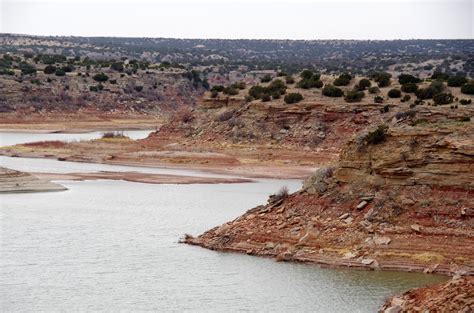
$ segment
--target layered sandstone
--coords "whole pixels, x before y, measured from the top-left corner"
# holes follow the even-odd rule
[[[303,189],[283,199],[271,198],[269,204],[254,208],[235,220],[210,230],[196,238],[188,236],[186,241],[206,248],[275,257],[279,260],[290,260],[316,263],[328,266],[344,266],[373,269],[391,269],[452,274],[457,273],[474,274],[474,180],[474,128],[471,122],[448,121],[419,126],[409,126],[409,122],[392,121],[383,141],[377,144],[367,143],[367,135],[371,129],[353,138],[344,148],[338,165],[333,168],[322,169],[306,182]]]

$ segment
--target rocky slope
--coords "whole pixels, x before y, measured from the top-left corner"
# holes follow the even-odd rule
[[[182,107],[192,107],[205,90],[198,78],[178,65],[165,67],[147,62],[127,59],[118,61],[113,59],[96,61],[84,57],[70,58],[60,55],[22,55],[0,54],[0,114],[10,113],[1,119],[22,118],[29,119],[33,116],[46,118],[50,114],[75,115],[95,115],[99,114],[118,115],[165,115]]]
[[[321,169],[306,182],[303,190],[287,196],[283,193],[270,199],[268,204],[254,208],[235,220],[210,230],[196,238],[187,235],[186,242],[213,249],[274,257],[280,260],[312,262],[328,266],[346,266],[360,268],[433,272],[449,274],[457,273],[474,274],[474,178],[474,127],[472,122],[459,122],[455,113],[446,110],[443,115],[436,109],[424,113],[426,123],[416,123],[416,119],[410,114],[401,119],[394,118],[388,125],[388,131],[384,128],[372,128],[352,138],[344,147],[336,167]]]
[[[53,183],[43,179],[40,179],[30,174],[18,171],[0,167],[0,193],[21,193],[36,192],[57,191],[61,191],[68,189],[56,183]]]
[[[458,277],[454,278],[446,283],[441,284],[424,288],[415,289],[405,292],[403,295],[394,297],[388,300],[381,311],[385,313],[408,312],[474,312],[474,277]]]

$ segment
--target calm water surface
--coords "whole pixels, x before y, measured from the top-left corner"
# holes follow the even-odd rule
[[[39,133],[17,132],[0,132],[0,146],[9,146],[17,144],[21,144],[30,142],[54,140],[67,141],[94,140],[93,139],[101,138],[106,131],[95,131],[97,132],[75,133]],[[119,132],[124,134],[132,139],[141,139],[145,138],[149,135],[152,130],[126,130],[122,131],[120,130]]]
[[[260,180],[254,183],[206,185],[159,185],[103,180],[104,181],[60,182],[70,190],[64,192],[0,195],[0,306],[2,311],[45,311],[177,311],[222,312],[226,311],[357,312],[374,312],[389,295],[442,280],[442,277],[421,274],[348,270],[322,269],[312,265],[281,263],[268,259],[243,255],[217,252],[176,243],[186,232],[195,235],[238,216],[250,208],[265,202],[269,195],[285,184],[293,191],[299,189],[301,182],[292,180]],[[69,162],[37,160],[33,166],[49,172],[56,163],[66,173]],[[29,160],[3,157],[0,161],[14,167],[27,166]],[[91,165],[72,163],[74,171]],[[149,169],[131,168],[144,171]]]

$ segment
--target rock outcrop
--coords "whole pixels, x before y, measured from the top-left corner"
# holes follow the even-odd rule
[[[47,181],[36,177],[30,174],[6,168],[0,167],[0,193],[25,193],[36,192],[59,191],[63,191],[68,189],[58,184]]]
[[[380,312],[386,313],[407,312],[474,312],[474,277],[469,277],[456,277],[446,283],[439,284],[434,286],[409,290],[402,295],[393,297],[386,302]]]
[[[282,200],[257,207],[223,226],[212,229],[196,238],[188,237],[187,242],[208,248],[274,257],[278,260],[312,262],[327,266],[345,266],[357,268],[434,272],[448,274],[462,273],[470,275],[474,273],[474,150],[474,127],[471,122],[463,123],[447,122],[418,127],[392,123],[388,131],[383,133],[376,144],[370,140],[369,131],[354,138],[344,147],[339,163],[335,168],[321,169],[305,183],[304,188]]]

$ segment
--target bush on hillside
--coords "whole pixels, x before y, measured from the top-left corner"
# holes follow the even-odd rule
[[[474,94],[474,82],[469,82],[471,83],[467,83],[461,86],[461,91],[462,93],[471,95]]]
[[[392,89],[390,90],[389,90],[388,94],[387,94],[389,98],[400,98],[401,96],[401,91],[398,89]]]
[[[379,87],[375,86],[371,87],[368,90],[370,94],[376,94],[380,92],[380,91]]]
[[[378,85],[380,88],[389,86],[391,82],[391,77],[393,76],[389,73],[385,72],[375,72],[370,75],[370,76]]]
[[[102,72],[100,73],[99,73],[93,76],[93,79],[98,82],[105,82],[110,78],[107,75]]]
[[[322,93],[324,96],[333,97],[342,97],[343,95],[343,90],[330,84],[328,84],[322,89]]]
[[[25,62],[21,62],[19,66],[22,75],[31,75],[36,74],[36,72],[37,70],[35,66]]]
[[[363,91],[347,91],[344,98],[346,102],[352,103],[353,102],[358,102],[362,100],[362,99],[365,95]]]
[[[441,70],[438,69],[434,71],[431,77],[431,79],[436,80],[441,80],[446,81],[449,77],[449,75],[441,71]]]
[[[379,96],[375,96],[374,98],[374,102],[377,103],[383,103],[384,100],[383,97]]]
[[[371,87],[371,83],[369,79],[364,78],[360,80],[356,86],[356,90],[361,91]]]
[[[386,140],[386,135],[388,130],[388,126],[386,125],[380,125],[373,131],[368,133],[364,138],[368,145],[375,145],[381,143]]]
[[[303,79],[309,79],[313,77],[313,72],[310,70],[304,70],[300,73],[300,77]]]
[[[266,83],[271,81],[272,79],[271,75],[267,74],[260,79],[260,80],[262,83]]]
[[[124,66],[123,62],[113,62],[112,64],[111,62],[110,68],[114,70],[119,72],[123,72],[124,70]]]
[[[66,74],[66,72],[61,68],[59,70],[58,68],[55,72],[55,75],[58,76],[65,76]]]
[[[299,93],[289,93],[284,97],[284,101],[288,104],[291,104],[299,102],[302,100],[303,100],[303,96]]]
[[[287,75],[285,78],[286,83],[289,84],[294,84],[295,82],[295,81],[292,75]]]
[[[467,78],[463,76],[452,76],[447,79],[447,85],[451,87],[460,87],[464,84],[468,82]]]
[[[211,93],[213,91],[221,92],[223,91],[225,87],[222,85],[215,85],[210,89]]]
[[[415,93],[418,89],[418,85],[415,83],[406,83],[402,85],[401,88],[402,91],[408,93]]]
[[[438,105],[449,104],[453,102],[454,98],[455,97],[451,94],[444,93],[440,93],[433,96],[433,102]]]
[[[400,74],[398,78],[398,82],[402,85],[406,84],[411,83],[415,84],[421,82],[421,81],[419,78],[409,74]]]
[[[334,80],[334,86],[345,86],[349,85],[350,81],[351,81],[352,77],[350,74],[346,73],[342,73],[339,77]]]
[[[50,75],[48,74],[52,74],[55,73],[57,68],[55,66],[51,65],[47,65],[44,69],[43,71],[44,73]]]

